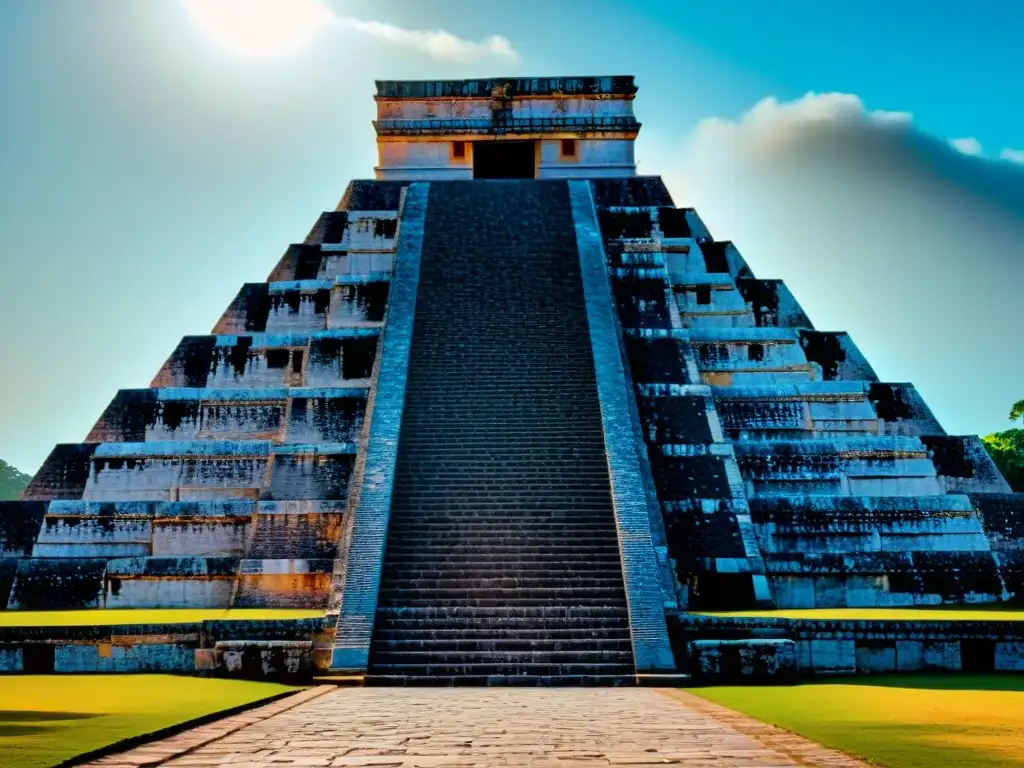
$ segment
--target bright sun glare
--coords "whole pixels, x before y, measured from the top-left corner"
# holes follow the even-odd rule
[[[184,0],[185,7],[203,30],[222,46],[233,53],[249,56],[280,56],[297,51],[310,41],[329,24],[334,15],[322,0]]]

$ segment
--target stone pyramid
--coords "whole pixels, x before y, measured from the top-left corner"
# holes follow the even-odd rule
[[[632,77],[378,83],[378,179],[351,182],[336,211],[323,213],[303,243],[290,246],[264,283],[245,284],[210,334],[185,337],[146,390],[120,390],[82,444],[56,446],[19,501],[0,504],[0,606],[15,609],[115,607],[305,607],[338,613],[334,667],[393,680],[616,680],[673,667],[667,625],[685,610],[933,605],[1010,599],[1024,590],[1022,507],[975,437],[947,436],[911,384],[881,382],[847,334],[816,330],[781,280],[757,279],[732,242],[714,240],[693,209],[676,207],[659,177],[636,177],[631,148],[640,126],[632,114]]]

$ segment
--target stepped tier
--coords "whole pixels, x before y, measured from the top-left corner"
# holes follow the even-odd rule
[[[372,372],[379,334],[377,328],[347,328],[303,333],[189,336],[182,341],[152,382],[152,387],[219,388],[276,388],[293,386],[326,387],[368,385]]]
[[[210,388],[158,388],[139,390],[120,390],[86,439],[90,442],[140,442],[214,439],[221,440],[268,440],[274,443],[349,443],[357,440],[362,428],[368,388],[357,386],[345,388],[220,389]]]
[[[316,607],[326,604],[344,511],[343,501],[271,501],[207,500],[184,502],[25,501],[0,503],[0,519],[5,521],[0,542],[0,555],[12,564],[0,586],[0,601],[11,608],[150,607],[222,607],[250,605]]]
[[[360,274],[340,274],[332,279],[316,279],[246,284],[213,330],[218,334],[243,334],[251,332],[284,333],[305,331],[309,332],[352,327],[380,327],[383,322],[390,280],[390,271]]]
[[[158,500],[184,501],[223,498],[282,500],[319,499],[344,499],[349,475],[358,447],[351,443],[292,444],[276,445],[267,440],[194,440],[181,442],[159,441],[131,443],[106,443],[57,446],[22,496],[27,500],[78,499],[99,501]]]
[[[977,513],[981,496],[1009,491],[976,437],[948,437],[911,384],[883,384],[847,334],[818,331],[782,281],[757,279],[732,242],[713,240],[692,210],[666,216],[670,202],[645,185],[635,194],[626,186],[598,200],[607,262],[633,380],[643,438],[662,511],[667,558],[680,589],[680,604],[703,608],[740,608],[765,603],[786,607],[897,605],[1002,599],[1019,591],[1015,554],[995,554]]]

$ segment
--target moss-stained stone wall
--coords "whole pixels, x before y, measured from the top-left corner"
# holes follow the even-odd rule
[[[367,398],[390,292],[394,251],[399,238],[398,195],[404,186],[354,182],[336,211],[323,214],[305,243],[290,246],[265,282],[244,285],[209,335],[186,336],[155,377],[151,388],[118,392],[81,445],[58,445],[25,491],[23,501],[0,505],[0,608],[127,607],[218,607],[241,606],[326,608],[342,542],[350,478],[359,452]],[[130,658],[70,650],[58,653],[56,665],[85,669],[136,668]],[[170,645],[159,662],[150,647],[145,669],[171,669],[181,664]]]

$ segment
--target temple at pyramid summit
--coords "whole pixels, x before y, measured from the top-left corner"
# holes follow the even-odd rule
[[[843,671],[888,661],[904,670],[934,663],[970,667],[990,653],[997,669],[1013,646],[1003,635],[926,640],[873,639],[695,617],[700,612],[749,609],[931,606],[1002,602],[1024,597],[1024,509],[975,436],[948,436],[911,384],[881,382],[847,333],[817,329],[781,280],[756,276],[731,241],[715,239],[693,209],[676,207],[660,177],[636,175],[633,77],[377,81],[377,178],[350,182],[336,209],[321,214],[304,240],[289,246],[265,282],[244,284],[210,333],[185,336],[146,389],[119,390],[82,443],[56,446],[19,501],[0,504],[0,608],[295,607],[323,610],[317,668],[378,683],[626,683],[713,666],[734,650],[741,662]],[[252,638],[237,634],[195,654],[211,664]],[[25,652],[16,669],[30,669],[30,657],[59,671],[64,651]]]

